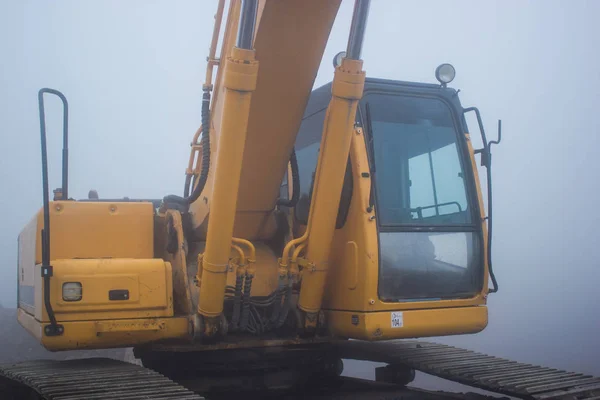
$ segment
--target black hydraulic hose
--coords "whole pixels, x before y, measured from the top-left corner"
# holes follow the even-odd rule
[[[189,190],[191,182],[191,179],[192,175],[186,175],[185,183],[184,186],[183,197],[185,198],[189,196]]]
[[[211,153],[210,148],[210,93],[209,89],[204,89],[202,104],[202,138],[201,142],[202,146],[202,165],[201,172],[198,183],[193,189],[192,193],[188,197],[181,197],[174,195],[165,196],[164,202],[169,202],[188,205],[197,200],[204,189],[208,176],[210,164],[210,157]],[[189,189],[189,175],[186,179],[184,190],[186,196]]]
[[[208,176],[210,164],[210,156],[211,154],[210,147],[210,92],[208,89],[203,92],[202,107],[202,152],[202,165],[200,177],[198,183],[194,188],[189,198],[188,203],[191,203],[197,200],[205,186]]]
[[[289,276],[289,280],[288,284],[286,288],[286,292],[284,296],[284,300],[283,309],[282,309],[277,322],[276,327],[279,328],[284,324],[286,320],[290,310],[292,306],[292,298],[293,280],[291,276]]]
[[[240,324],[240,328],[242,331],[246,330],[248,326],[248,322],[250,307],[250,296],[253,276],[254,275],[246,273],[246,275],[243,287],[244,287],[244,291],[242,297],[242,311]]]
[[[284,277],[279,277],[278,287],[277,287],[276,291],[273,311],[269,321],[271,325],[276,326],[278,321],[282,305],[282,298],[284,294],[284,281],[285,283]]]
[[[232,320],[232,330],[237,330],[239,326],[240,319],[240,315],[242,299],[242,288],[244,280],[244,275],[236,276],[236,281],[234,298],[234,302]]]
[[[290,157],[291,168],[292,178],[292,195],[291,199],[287,200],[280,198],[278,199],[276,204],[279,206],[291,207],[295,207],[299,199],[300,192],[299,169],[295,150],[293,147]]]

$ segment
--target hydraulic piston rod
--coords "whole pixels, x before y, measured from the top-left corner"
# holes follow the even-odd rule
[[[319,222],[312,224],[308,240],[306,258],[310,266],[304,271],[298,305],[305,315],[304,328],[311,332],[316,328],[317,316],[322,304],[323,293],[327,275],[331,245],[333,238],[337,213],[351,141],[352,131],[354,127],[358,101],[362,96],[365,78],[365,73],[362,69],[362,61],[358,59],[361,50],[369,4],[369,0],[357,0],[349,39],[347,56],[342,61],[341,65],[336,68],[332,86],[332,97],[327,110],[324,127],[310,211],[309,220]]]
[[[223,80],[224,92],[224,102],[221,125],[222,129],[219,141],[215,166],[215,173],[211,203],[211,214],[208,225],[206,248],[202,258],[202,267],[199,271],[198,282],[200,282],[198,312],[204,319],[204,326],[195,326],[195,335],[214,335],[220,331],[219,318],[223,310],[227,274],[242,164],[252,93],[256,87],[258,65],[252,45],[256,15],[256,1],[245,0],[240,18],[240,33],[238,37],[238,46],[234,47],[226,61]]]

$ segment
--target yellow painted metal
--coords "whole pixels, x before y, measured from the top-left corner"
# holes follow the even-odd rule
[[[252,285],[252,296],[262,297],[271,295],[277,289],[278,271],[279,264],[277,256],[269,246],[261,242],[257,242],[252,244],[255,246],[255,252],[256,262],[252,264],[255,271],[255,276]],[[226,285],[231,287],[235,286],[236,273],[244,271],[248,265],[242,268],[233,266],[228,269]],[[233,261],[239,256],[236,250],[232,248],[228,257]],[[204,244],[200,243],[197,250],[201,252],[204,251]],[[193,282],[190,282],[193,291],[198,289]],[[250,257],[247,258],[247,265]],[[192,267],[190,264],[188,267]]]
[[[214,66],[218,65],[219,61],[215,59],[216,50],[222,21],[225,0],[219,0],[217,11],[215,15],[215,21],[211,43],[207,63],[206,76],[205,80],[204,87],[212,87],[212,78],[213,70]]]
[[[172,271],[173,293],[173,306],[176,314],[190,315],[193,312],[191,299],[192,297],[191,286],[189,282],[187,266],[187,243],[184,236],[181,214],[177,211],[173,210],[166,210],[166,219],[172,221],[172,224],[166,224],[172,227],[167,229],[175,229],[175,237],[178,241],[174,255],[165,250],[164,259],[170,263]],[[170,235],[167,230],[164,236],[169,237]]]
[[[340,311],[329,310],[325,311],[329,329],[333,335],[339,337],[373,341],[394,339],[452,335],[476,333],[481,331],[487,326],[488,314],[486,305],[476,307],[468,307],[437,309],[430,309],[402,311],[401,327],[392,327],[392,312],[368,312]]]
[[[201,171],[202,155],[201,148],[202,150],[202,145],[198,142],[200,135],[202,132],[202,125],[195,133],[193,137],[192,141],[190,145],[190,156],[188,162],[188,166],[186,169],[186,177],[190,177],[194,176],[198,177]]]
[[[53,277],[51,281],[51,299],[58,321],[65,325],[65,334],[58,337],[42,336],[42,321],[48,321],[43,302],[39,232],[43,223],[41,211],[21,233],[19,248],[19,283],[35,291],[34,305],[21,305],[18,318],[22,325],[51,350],[129,346],[164,339],[187,339],[188,318],[172,316],[196,311],[209,318],[222,314],[226,285],[234,286],[236,274],[253,274],[252,296],[269,296],[276,290],[279,278],[298,278],[300,265],[303,270],[298,307],[311,315],[324,308],[327,326],[335,336],[374,340],[480,332],[487,325],[487,264],[483,291],[471,299],[385,303],[378,299],[379,259],[375,209],[368,212],[371,178],[362,175],[369,170],[362,129],[353,129],[357,103],[361,96],[364,82],[363,62],[344,59],[335,72],[331,100],[325,122],[308,226],[297,239],[288,243],[280,261],[262,239],[271,239],[277,228],[273,212],[280,185],[301,119],[341,0],[260,0],[253,52],[234,47],[241,1],[231,0],[219,63],[214,54],[225,1],[220,0],[204,86],[211,86],[213,66],[220,65],[214,85],[211,125],[201,129],[211,136],[211,169],[203,195],[189,207],[196,235],[208,241],[197,266],[198,286],[192,281],[196,266],[192,267],[202,243],[194,243],[194,252],[188,255],[179,212],[167,211],[156,218],[162,228],[167,216],[174,218],[179,247],[173,256],[162,252],[163,231],[155,239],[153,209],[150,203],[85,203],[56,201],[51,203]],[[334,229],[348,154],[352,160],[353,192],[347,220],[342,229]],[[75,281],[83,283],[83,299],[79,302],[62,301],[62,283]],[[186,174],[200,174],[199,145],[192,149]],[[116,289],[129,289],[128,301],[107,301],[107,292]],[[403,327],[391,328],[391,311],[403,313]],[[466,134],[472,166],[478,183],[478,176],[472,145]],[[485,216],[480,186],[476,185],[482,220]],[[226,345],[244,347],[244,341]],[[197,131],[193,141],[197,143],[201,130]],[[227,267],[238,260],[239,268]]]
[[[340,4],[340,0],[260,0],[254,43],[256,58],[260,63],[257,88],[253,95],[243,156],[243,163],[233,235],[253,240],[271,238],[277,227],[272,211],[279,192],[279,186],[283,177],[307,101],[313,86],[314,82],[332,26]],[[224,111],[223,63],[220,65],[215,79],[211,111],[212,116],[211,135],[212,159],[214,159],[224,131],[222,115]],[[190,206],[193,224],[198,235],[203,238],[207,236],[206,221],[208,214],[212,216],[215,199],[211,193],[216,177],[210,173],[203,196]],[[225,59],[234,45],[239,15],[239,1],[233,0],[229,9],[223,40],[221,60]]]
[[[154,254],[153,244],[153,207],[152,203],[130,202],[92,202],[54,201],[50,204],[51,244],[51,259],[112,257],[119,258],[152,258]],[[43,210],[39,210],[33,220],[22,230],[19,240],[23,249],[22,260],[23,264],[32,265],[41,263],[41,238],[40,233],[43,226]]]
[[[341,65],[336,68],[335,75],[332,85],[332,97],[326,114],[309,217],[311,225],[308,241],[307,257],[316,267],[304,271],[298,307],[308,313],[317,313],[321,307],[335,225],[339,203],[352,136],[358,101],[362,96],[365,77],[365,73],[362,69],[362,61],[343,59]]]
[[[237,244],[246,246],[249,250],[249,257],[248,261],[252,263],[256,261],[256,249],[254,245],[251,241],[245,239],[237,238],[233,237],[235,238],[232,238],[232,242]]]
[[[171,264],[159,259],[69,259],[69,260],[53,260],[53,276],[50,281],[50,295],[52,307],[58,322],[84,320],[106,320],[130,318],[173,317],[173,292]],[[43,301],[44,292],[40,265],[35,267],[35,319],[44,322],[49,321]],[[80,282],[82,287],[82,299],[78,301],[64,301],[62,293],[63,284],[68,282]],[[109,300],[110,290],[128,290],[128,300]]]
[[[18,322],[47,349],[51,351],[57,351],[127,347],[155,342],[160,340],[171,339],[188,340],[188,317],[161,318],[144,318],[122,319],[108,321],[84,320],[61,323],[64,327],[64,334],[59,336],[48,336],[42,335],[43,325],[31,315],[19,309],[17,316]]]
[[[279,186],[288,164],[290,154],[305,110],[332,26],[340,4],[339,0],[263,0],[254,43],[257,58],[261,64],[257,88],[254,94],[248,124],[248,134],[244,152],[244,165],[238,200],[238,210],[261,216],[271,211],[279,194]]]
[[[369,167],[363,130],[355,129],[353,133],[350,153],[353,181],[353,192],[347,218],[343,227],[335,231],[330,260],[331,264],[324,296],[324,308],[365,311],[370,307],[369,300],[371,296],[369,288],[376,288],[378,283],[378,237],[376,223],[372,218],[376,212],[368,212],[369,200],[372,180],[361,176],[363,172],[369,172]],[[357,263],[357,272],[352,268]],[[354,288],[354,281],[359,282]]]
[[[488,291],[489,270],[487,253],[488,249],[488,243],[487,238],[488,234],[485,211],[479,176],[473,146],[469,134],[466,132],[465,137],[467,143],[471,166],[473,172],[475,185],[476,185],[477,195],[480,212],[480,217],[482,226],[483,238],[484,260],[485,271],[484,278],[484,295],[487,295]]]
[[[354,129],[350,152],[353,180],[353,193],[347,218],[343,227],[335,231],[323,304],[323,309],[352,310],[359,312],[452,308],[484,305],[486,301],[487,287],[487,279],[484,283],[482,291],[473,297],[464,299],[435,301],[416,301],[395,303],[381,301],[378,296],[379,264],[378,239],[375,217],[377,209],[367,212],[369,204],[371,178],[362,176],[363,171],[369,173],[369,168],[364,135],[361,129]],[[328,324],[335,324],[330,320]]]
[[[223,84],[225,89],[222,119],[222,127],[216,161],[213,167],[215,179],[213,186],[211,214],[209,221],[206,247],[202,262],[202,276],[197,277],[202,280],[199,297],[198,312],[206,317],[214,317],[220,315],[222,311],[233,228],[242,163],[242,158],[245,140],[252,93],[255,88],[259,66],[253,50],[234,48],[226,63]]]
[[[238,245],[232,244],[232,248],[237,254],[237,265],[241,266],[246,265],[246,258],[244,253],[242,249]]]

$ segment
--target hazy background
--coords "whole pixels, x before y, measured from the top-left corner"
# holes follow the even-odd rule
[[[434,68],[443,61],[453,63],[458,73],[451,87],[460,88],[463,105],[480,107],[489,136],[494,137],[497,118],[503,119],[504,139],[494,154],[494,264],[501,291],[489,298],[490,324],[481,334],[437,340],[523,361],[600,375],[600,309],[598,248],[599,161],[600,50],[600,1],[423,1],[373,0],[363,54],[368,76],[435,83]],[[6,306],[16,306],[16,235],[41,205],[41,180],[37,91],[44,86],[63,90],[70,103],[70,195],[83,198],[92,187],[103,197],[161,197],[167,193],[181,193],[191,137],[200,124],[201,87],[217,1],[13,1],[1,0],[0,5],[0,206],[2,213],[0,233],[0,301]],[[332,55],[345,48],[353,2],[344,0],[315,85],[319,86],[332,79]],[[60,185],[60,109],[58,100],[47,100],[51,189]],[[368,374],[365,364],[348,366],[350,373]],[[471,119],[471,130],[475,139],[479,134]]]

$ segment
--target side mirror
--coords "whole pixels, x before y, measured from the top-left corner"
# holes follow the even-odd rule
[[[501,136],[502,130],[501,120],[498,120],[497,140],[492,140],[484,144],[484,148],[474,150],[474,154],[481,154],[481,166],[488,167],[491,163],[491,145],[494,144],[498,145],[501,141],[502,135]],[[481,135],[485,138],[485,134]]]
[[[492,144],[494,144],[498,145],[501,141],[502,135],[501,136],[502,131],[502,127],[501,120],[498,120],[497,136],[497,140],[495,141],[490,141],[488,144],[488,148],[491,147]]]

